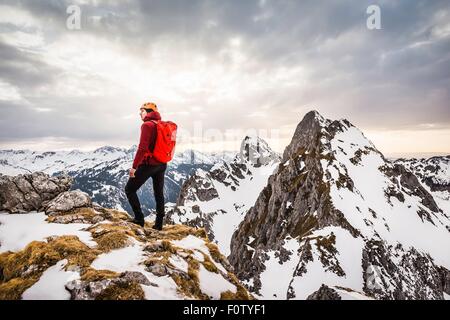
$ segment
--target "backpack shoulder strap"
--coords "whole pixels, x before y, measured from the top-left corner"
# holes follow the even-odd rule
[[[157,120],[151,120],[146,122],[153,122],[155,124],[154,129],[155,138],[154,139],[155,142],[153,146],[153,150],[150,150],[150,146],[149,145],[149,149],[146,151],[145,156],[149,156],[152,157],[154,149],[156,145],[157,126],[158,122]]]

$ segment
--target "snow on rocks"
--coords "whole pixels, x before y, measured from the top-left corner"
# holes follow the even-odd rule
[[[209,242],[203,229],[196,229],[181,225],[166,225],[162,231],[157,231],[151,228],[152,223],[147,221],[144,228],[133,224],[125,213],[112,209],[107,209],[100,206],[73,208],[73,198],[60,196],[58,200],[65,209],[71,208],[70,211],[56,212],[49,217],[43,212],[31,212],[27,214],[0,214],[0,299],[129,299],[252,299],[247,291],[232,273],[228,262],[215,245]],[[217,286],[212,285],[210,281],[217,282]],[[87,223],[75,223],[75,221],[84,221]],[[67,206],[63,202],[70,202]]]

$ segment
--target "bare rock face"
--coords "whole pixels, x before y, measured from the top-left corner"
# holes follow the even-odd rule
[[[444,276],[450,272],[445,268],[437,266],[430,256],[419,252],[413,248],[408,249],[399,244],[396,246],[388,245],[383,241],[373,239],[366,242],[363,252],[362,266],[364,271],[364,291],[369,292],[375,297],[379,299],[393,299],[400,300],[413,297],[418,300],[435,299],[441,299],[443,291],[447,293],[449,280]],[[397,259],[400,259],[401,264],[398,264]]]
[[[72,178],[66,175],[56,177],[52,177],[42,172],[34,172],[36,173],[13,176],[0,175],[0,211],[6,211],[12,213],[24,213],[40,209],[59,194],[70,189],[72,182]]]
[[[320,289],[309,296],[308,296],[307,300],[342,300],[342,299],[335,290],[325,285],[323,285],[319,288]]]
[[[199,169],[184,183],[177,200],[177,205],[181,206],[185,204],[185,202],[198,200],[201,201],[208,201],[218,197],[218,193],[213,184],[209,175],[202,169]]]
[[[122,273],[119,277],[111,279],[106,279],[95,281],[90,281],[74,280],[66,284],[66,289],[70,292],[72,300],[84,300],[107,299],[111,299],[110,293],[111,289],[117,287],[125,288],[130,287],[130,290],[136,290],[136,285],[142,284],[156,286],[158,285],[151,283],[145,275],[139,272],[134,271],[134,272],[127,271]],[[134,299],[141,298],[138,294]]]
[[[83,207],[92,207],[92,201],[87,193],[78,190],[74,190],[72,191],[66,191],[60,194],[53,199],[44,206],[44,209],[47,214],[51,214],[59,212],[64,212]]]

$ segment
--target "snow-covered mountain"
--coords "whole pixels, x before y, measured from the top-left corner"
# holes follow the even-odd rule
[[[183,282],[186,276],[179,273],[188,261],[188,272],[203,261],[204,268],[210,271],[207,256],[218,252],[209,241],[216,243],[221,253],[228,257],[235,274],[257,298],[276,299],[450,299],[450,222],[449,157],[389,161],[356,127],[346,120],[333,121],[324,118],[315,111],[310,111],[299,124],[292,139],[281,157],[270,149],[266,142],[256,137],[244,137],[239,153],[233,157],[228,154],[205,154],[194,151],[187,151],[176,156],[169,170],[166,186],[175,191],[169,196],[177,203],[170,207],[167,218],[175,224],[164,237],[162,243],[183,240],[174,234],[197,237],[198,228],[204,228],[209,240],[192,238],[166,262],[172,247],[162,249],[158,257],[163,256],[164,265],[153,267],[154,261],[148,263],[148,249],[155,245],[147,242],[131,266],[155,284],[147,270],[166,271],[179,288],[160,286],[171,297],[188,287],[193,288],[197,298],[229,296],[248,297],[235,279],[219,271],[220,277],[204,274],[211,282]],[[0,170],[18,170],[14,174],[43,168],[51,174],[69,173],[75,180],[72,190],[78,188],[87,191],[94,201],[113,208],[127,204],[123,189],[135,150],[106,147],[96,153],[71,152],[79,159],[72,161],[68,152],[59,157],[52,153],[40,154],[24,151],[0,151]],[[114,244],[116,231],[136,238],[136,230],[114,211],[94,205],[94,211],[85,209],[57,215],[53,218],[37,217],[38,230],[45,230],[57,223],[70,223],[73,231],[85,245],[103,234],[114,233],[103,242]],[[62,191],[52,184],[61,184],[66,189],[67,179],[54,177],[45,186],[52,189],[39,196],[34,196],[35,183],[28,177],[18,176],[10,192],[0,192],[0,210],[29,210],[43,206],[48,209],[47,199]],[[101,286],[110,285],[112,280],[92,271],[92,265],[79,271],[81,281],[73,283],[67,289],[73,297],[85,296],[90,282],[100,280]],[[110,269],[101,263],[96,265],[115,273],[117,284],[127,283],[130,276],[147,292],[139,281],[146,281],[139,275],[125,273],[126,268]],[[14,225],[14,221],[1,220],[0,229],[28,234]],[[50,269],[50,275],[59,270],[72,270],[69,261],[51,261],[57,270]],[[27,285],[29,271],[22,268],[14,283]],[[221,285],[207,296],[201,294],[217,283]],[[226,258],[218,256],[217,260],[227,272]],[[11,237],[10,245],[21,242],[18,235]],[[76,223],[88,223],[87,229],[76,229]],[[114,224],[97,233],[99,224]],[[0,281],[0,294],[7,278],[4,274]],[[24,254],[18,247],[19,256],[8,256],[8,262]],[[154,239],[154,234],[145,228],[145,236]],[[106,262],[121,260],[107,255]],[[44,268],[38,268],[37,273],[42,279]],[[0,174],[0,190],[6,181]],[[31,193],[19,191],[31,185]],[[4,255],[0,254],[0,264],[5,264]],[[10,270],[5,265],[0,265],[0,270]],[[184,249],[192,250],[188,258]],[[38,174],[35,178],[40,181],[44,178]],[[12,201],[16,196],[21,201]]]
[[[246,136],[242,141],[240,151],[233,160],[228,162],[224,161],[216,164],[208,171],[203,169],[197,169],[193,175],[184,183],[175,206],[168,213],[168,219],[175,223],[182,223],[195,227],[204,227],[210,240],[216,243],[226,256],[230,253],[230,243],[232,235],[250,207],[254,204],[259,193],[265,185],[268,178],[280,161],[280,156],[272,150],[264,140],[258,137]]]
[[[433,195],[433,197],[440,207],[446,212],[450,212],[450,155],[445,156],[437,156],[425,159],[399,159],[395,162],[404,165],[409,170],[413,172],[421,181],[425,189]]]
[[[426,185],[401,163],[388,161],[364,135],[347,120],[331,121],[313,111],[308,113],[298,125],[291,141],[284,151],[281,163],[272,175],[232,237],[230,260],[239,278],[245,282],[249,289],[260,297],[271,299],[299,299],[329,297],[337,299],[362,298],[389,299],[444,299],[450,296],[450,214],[447,200],[437,201]],[[440,192],[449,192],[440,188]]]
[[[146,221],[144,228],[131,223],[127,213],[94,205],[88,195],[78,190],[69,191],[72,178],[68,176],[51,177],[40,172],[18,176],[0,176],[0,300],[23,299],[127,300],[144,299],[154,300],[167,299],[253,299],[232,272],[232,268],[216,246],[208,241],[204,229],[196,229],[182,225],[165,225],[162,231],[153,230],[151,221]]]
[[[73,189],[79,189],[89,194],[95,202],[105,207],[125,210],[130,213],[132,212],[125,195],[124,189],[137,147],[133,146],[129,149],[107,146],[88,152],[77,151],[39,152],[27,150],[0,150],[0,173],[7,175],[13,175],[37,172],[43,172],[55,176],[65,173],[74,178]],[[204,153],[193,150],[187,150],[176,153],[166,172],[165,194],[167,202],[175,202],[177,198],[183,183],[196,168],[208,169],[216,163],[232,157],[236,154],[231,152]],[[138,192],[145,213],[149,213],[151,209],[155,207],[152,182],[148,181]]]

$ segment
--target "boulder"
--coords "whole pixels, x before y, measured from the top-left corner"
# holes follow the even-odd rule
[[[52,200],[45,205],[44,209],[46,213],[51,215],[60,212],[64,212],[72,210],[77,208],[84,207],[92,207],[92,201],[87,193],[83,192],[80,190],[74,190],[70,191],[67,191],[60,194]]]
[[[32,211],[38,211],[49,201],[56,197],[62,192],[69,190],[73,181],[71,177],[67,175],[52,177],[47,174],[40,172],[36,172],[31,174],[22,174],[15,176],[8,176],[0,174],[0,211],[5,211],[11,213],[26,213]]]

